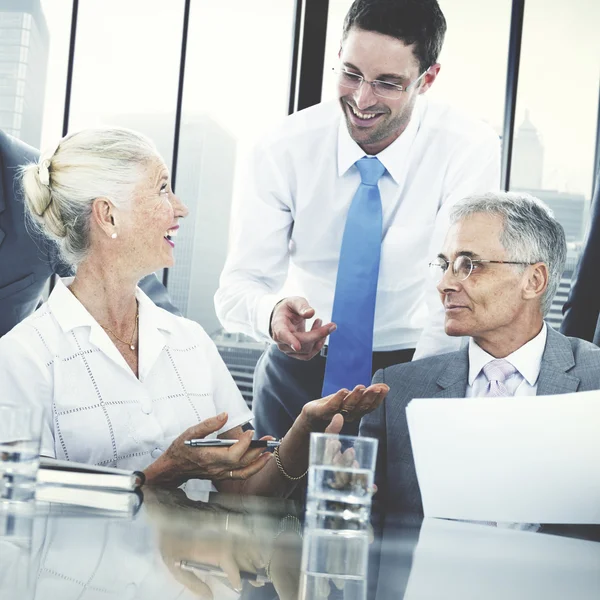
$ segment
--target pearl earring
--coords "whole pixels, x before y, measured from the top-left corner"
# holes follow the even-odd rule
[[[115,232],[114,232],[111,234],[111,238],[114,239],[118,238],[117,237],[117,233]]]

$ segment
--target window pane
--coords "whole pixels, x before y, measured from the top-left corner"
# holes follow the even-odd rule
[[[322,97],[322,101],[331,100],[337,98],[337,77],[331,70],[338,65],[338,53],[340,48],[341,36],[344,18],[353,1],[351,0],[329,0],[326,42],[323,74]]]
[[[20,2],[0,2],[0,128],[7,133],[16,137],[35,147],[43,145],[47,134],[55,139],[61,134],[62,123],[71,16],[71,2],[57,2],[34,0],[24,0]]]
[[[69,130],[102,125],[114,125],[128,127],[142,132],[152,138],[169,167],[171,166],[183,20],[183,0],[126,0],[80,0],[79,6]]]
[[[230,0],[218,3],[202,0],[191,5],[176,193],[190,207],[189,217],[182,222],[176,241],[175,255],[176,263],[169,273],[169,294],[186,316],[199,322],[216,340],[223,357],[247,400],[251,395],[251,381],[255,363],[265,345],[242,341],[238,336],[219,336],[220,324],[215,314],[213,300],[227,253],[229,223],[236,170],[245,160],[245,151],[269,128],[287,115],[294,12],[294,0]],[[228,35],[223,35],[224,28],[215,24],[226,24]]]
[[[574,0],[570,2],[553,4],[550,11],[545,0],[528,0],[525,6],[525,13],[510,186],[514,190],[525,190],[540,198],[550,206],[565,229],[569,248],[567,266],[549,318],[553,326],[558,327],[562,320],[561,308],[569,292],[571,276],[580,252],[592,190],[593,166],[597,126],[600,61],[600,36],[596,33],[600,19],[600,3],[590,0]]]
[[[488,123],[500,136],[503,126],[508,49],[512,0],[438,0],[447,21],[447,31],[443,48],[439,60],[441,67],[439,75],[431,89],[427,93],[430,98],[449,103]]]

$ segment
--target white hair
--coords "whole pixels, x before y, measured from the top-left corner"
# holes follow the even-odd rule
[[[499,240],[508,253],[510,260],[532,263],[541,262],[547,265],[549,272],[548,286],[541,300],[541,306],[544,316],[548,313],[559,285],[566,261],[567,248],[564,230],[562,226],[554,217],[550,208],[539,199],[527,193],[500,192],[471,196],[455,204],[450,213],[451,225],[473,214],[482,213],[500,216],[503,220],[503,230]]]
[[[124,128],[98,128],[84,130],[70,134],[61,140],[55,150],[43,153],[38,162],[21,167],[22,186],[30,220],[49,238],[57,242],[63,259],[70,265],[76,266],[86,257],[89,250],[89,227],[93,201],[97,198],[106,198],[119,208],[128,208],[133,192],[143,176],[145,169],[154,161],[161,159],[153,143],[141,134]]]

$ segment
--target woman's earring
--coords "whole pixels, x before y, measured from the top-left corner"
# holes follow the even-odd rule
[[[118,238],[117,237],[117,233],[115,232],[114,232],[111,234],[111,238],[114,239]]]

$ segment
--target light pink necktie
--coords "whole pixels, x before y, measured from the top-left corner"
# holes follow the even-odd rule
[[[484,394],[485,397],[500,397],[511,396],[504,383],[508,378],[517,372],[517,369],[510,363],[504,359],[496,359],[489,362],[483,367],[483,371],[489,383]]]

